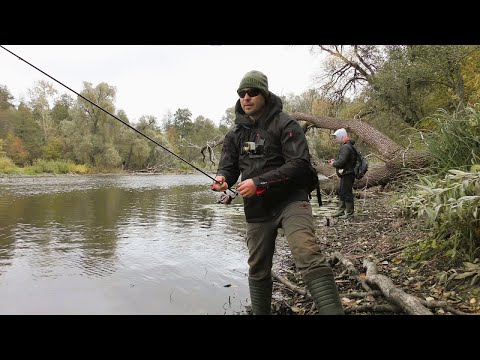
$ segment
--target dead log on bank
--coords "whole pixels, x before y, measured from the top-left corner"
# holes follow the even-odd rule
[[[387,300],[403,309],[408,315],[433,315],[421,302],[418,298],[412,296],[397,288],[391,280],[384,275],[378,274],[377,269],[374,263],[364,259],[363,266],[367,269],[366,276],[366,282],[379,288],[387,299]]]
[[[350,314],[355,312],[370,313],[376,313],[374,312],[383,313],[403,313],[403,311],[400,307],[390,304],[370,304],[368,305],[355,305],[351,307],[347,308],[344,309],[344,310],[346,314]]]
[[[284,285],[291,290],[300,294],[311,300],[312,299],[310,294],[309,294],[307,290],[305,290],[298,286],[293,284],[290,282],[285,278],[277,274],[272,270],[271,273],[272,274],[272,278]]]
[[[368,285],[364,279],[360,277],[359,271],[357,270],[353,264],[349,259],[339,252],[334,252],[333,256],[334,258],[339,260],[346,268],[347,269],[349,274],[357,280],[367,292],[371,292],[372,290]]]
[[[368,124],[360,120],[342,119],[314,116],[309,114],[296,112],[290,115],[296,120],[306,122],[315,127],[325,129],[335,130],[339,128],[345,128],[349,134],[354,133],[371,149],[375,151],[375,155],[383,161],[385,165],[375,168],[371,167],[363,179],[355,181],[354,188],[357,189],[367,188],[380,185],[385,185],[390,181],[397,178],[403,169],[410,169],[414,170],[423,168],[428,164],[428,160],[424,152],[402,147],[384,134]],[[336,171],[330,166],[324,165],[320,165],[316,167],[319,173],[329,178],[335,179],[334,175]],[[335,188],[335,183],[330,181],[323,181],[321,188],[327,192],[332,192]]]
[[[367,304],[347,306],[344,309],[346,314],[362,312],[377,313],[409,313],[404,306],[399,304],[387,297],[391,304]],[[433,309],[439,308],[456,315],[470,315],[454,308],[446,301],[428,300],[418,298],[404,293],[407,297],[417,301],[426,308]],[[292,283],[284,277],[276,273],[272,270],[272,278],[294,292],[299,294],[312,301],[310,293],[305,289]],[[363,299],[370,297],[376,298],[385,296],[384,291],[375,290],[364,292],[357,292],[339,293],[340,297]],[[373,275],[377,282],[379,277],[386,279],[386,283],[390,282],[392,290],[390,294],[397,292],[404,292],[395,288],[393,284],[386,276],[375,274],[372,275],[375,271],[373,263],[366,262],[369,264],[367,272],[371,280]],[[348,267],[350,274],[359,274],[351,261],[346,257],[339,253],[335,253],[333,258],[340,261],[344,266]],[[422,309],[422,314],[433,314],[426,309]],[[315,308],[313,303],[310,312]],[[357,280],[362,279],[359,276]],[[415,311],[415,314],[420,311]]]

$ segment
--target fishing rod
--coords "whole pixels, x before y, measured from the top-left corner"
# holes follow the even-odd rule
[[[0,47],[11,54],[53,80],[74,93],[86,101],[98,108],[136,132],[179,159],[192,167],[214,181],[220,185],[223,183],[217,180],[202,170],[181,157],[148,136],[103,108],[90,100],[69,87],[32,64],[13,52],[1,45]],[[234,195],[233,197],[225,192],[226,197],[224,196],[219,202],[226,204],[229,204],[238,193],[234,189],[233,191],[230,187],[226,190],[230,190]]]

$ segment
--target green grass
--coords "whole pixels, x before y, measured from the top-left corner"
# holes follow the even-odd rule
[[[15,173],[27,175],[50,174],[85,174],[90,173],[90,168],[86,165],[78,165],[70,161],[60,160],[44,160],[42,159],[36,160],[32,166],[26,166],[22,168],[17,167],[16,168],[12,161],[13,169],[9,167],[2,168],[2,158],[0,158],[0,172],[8,174]]]

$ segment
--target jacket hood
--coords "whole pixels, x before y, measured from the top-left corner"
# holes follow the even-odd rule
[[[283,110],[283,104],[281,99],[276,95],[269,91],[269,96],[265,103],[265,110],[261,118],[264,119],[270,119],[270,118]],[[240,99],[238,99],[235,108],[236,119],[235,120],[235,124],[242,125],[250,126],[254,124],[253,120],[246,116],[242,108],[240,103]]]
[[[336,130],[333,135],[336,136],[337,140],[342,141],[348,136],[346,130],[343,128],[339,128],[341,129]]]

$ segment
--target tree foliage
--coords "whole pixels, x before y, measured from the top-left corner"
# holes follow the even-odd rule
[[[480,102],[480,51],[477,45],[396,45],[388,46],[366,45],[319,45],[314,48],[326,55],[322,73],[317,77],[318,87],[299,94],[289,94],[282,96],[285,111],[291,113],[305,113],[320,117],[360,120],[367,123],[404,146],[410,145],[414,131],[420,130],[427,137],[447,132],[458,135],[464,127],[447,127],[447,117],[457,111],[458,122],[465,115],[459,111]],[[184,164],[164,150],[136,133],[85,100],[60,93],[47,81],[35,82],[29,92],[28,101],[14,105],[15,100],[5,85],[0,85],[0,139],[4,139],[4,151],[7,137],[19,139],[27,155],[25,162],[31,164],[38,159],[62,159],[91,166],[120,167],[131,170],[152,169],[173,170],[182,168]],[[218,143],[234,123],[235,114],[234,106],[227,108],[218,126],[201,115],[192,120],[192,112],[186,107],[164,115],[159,123],[154,116],[144,115],[133,126],[170,150],[190,161],[203,163],[199,150],[207,144]],[[129,124],[130,120],[124,111],[115,109],[116,87],[103,82],[96,85],[84,81],[81,94]],[[335,150],[329,139],[329,130],[316,129],[307,133],[312,152],[317,159],[330,157]],[[25,153],[14,151],[18,162]],[[461,145],[455,151],[448,150],[449,155],[460,153]],[[447,145],[449,141],[436,139],[436,143]],[[415,142],[415,146],[426,146],[424,141]],[[221,149],[213,148],[215,157]],[[465,161],[469,162],[472,158],[464,155]]]
[[[363,98],[365,107],[357,114],[381,126],[382,121],[374,121],[388,117],[395,120],[392,126],[396,126],[401,122],[412,127],[422,119],[432,114],[439,108],[452,110],[478,99],[479,89],[478,69],[479,47],[470,45],[429,45],[359,46],[320,46],[320,49],[328,55],[325,61],[325,69],[318,79],[323,80],[321,88],[326,96],[338,102]]]
[[[14,107],[13,102],[14,98],[13,96],[5,85],[0,85],[0,110],[6,110]]]
[[[480,253],[480,227],[479,223],[480,213],[480,172],[466,172],[452,169],[443,177],[420,177],[420,182],[410,193],[403,195],[398,202],[407,215],[422,221],[422,226],[432,228],[435,236],[430,242],[430,250],[434,255],[440,252],[455,259],[459,255],[465,256],[472,262]]]
[[[474,165],[480,165],[480,103],[475,106],[458,109],[451,114],[444,110],[440,110],[434,114],[427,120],[430,130],[425,131],[425,135],[427,144],[427,149],[433,160],[435,165],[435,171],[441,173],[445,173],[450,169],[460,169],[468,171]]]
[[[42,131],[43,137],[43,141],[47,142],[49,138],[55,130],[54,123],[52,117],[52,112],[51,108],[53,103],[55,102],[55,98],[58,92],[51,83],[44,80],[35,81],[33,88],[29,89],[28,92],[30,98],[29,105],[32,110],[34,120]]]
[[[20,165],[24,165],[27,160],[29,155],[27,150],[25,148],[22,140],[13,134],[9,134],[6,139],[4,147],[6,152],[6,156],[10,158],[15,164]]]

